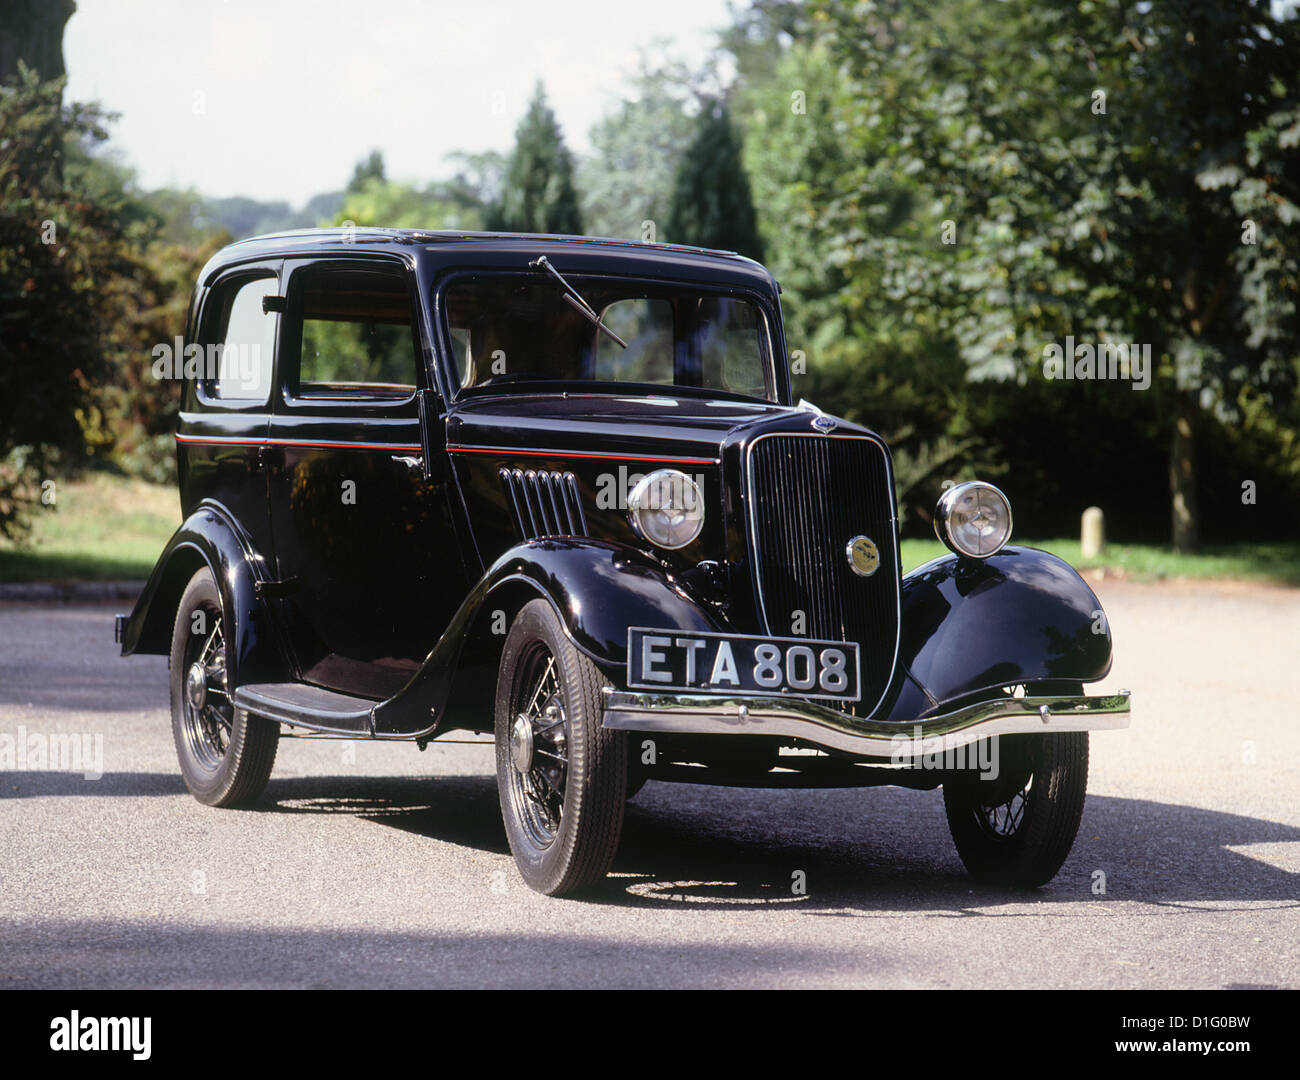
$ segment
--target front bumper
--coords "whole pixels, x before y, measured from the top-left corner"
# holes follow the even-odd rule
[[[1089,731],[1127,728],[1130,716],[1130,691],[1104,696],[1029,696],[982,702],[904,723],[859,719],[807,700],[780,698],[730,698],[723,696],[640,693],[605,688],[604,726],[609,729],[656,733],[765,735],[796,739],[815,746],[864,757],[898,761],[954,748],[997,735]]]

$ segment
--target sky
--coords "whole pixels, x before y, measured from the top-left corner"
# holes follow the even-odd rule
[[[356,162],[375,147],[383,151],[389,177],[423,183],[449,174],[448,152],[507,150],[536,80],[542,79],[569,146],[580,154],[588,148],[588,130],[618,99],[641,51],[697,63],[706,57],[729,20],[727,0],[456,0],[79,0],[63,39],[70,101],[96,100],[119,115],[108,146],[136,169],[142,187],[192,187],[208,196],[242,195],[300,205],[314,194],[344,187]]]

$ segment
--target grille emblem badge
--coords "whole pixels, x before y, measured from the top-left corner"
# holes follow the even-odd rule
[[[833,417],[823,414],[819,414],[811,420],[811,426],[816,430],[822,433],[828,433],[834,430],[838,425],[837,420]]]
[[[850,567],[855,574],[864,577],[870,577],[876,572],[880,564],[880,558],[877,546],[871,539],[864,535],[858,535],[849,541],[846,548],[846,557]]]

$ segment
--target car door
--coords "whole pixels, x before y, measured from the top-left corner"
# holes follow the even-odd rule
[[[350,258],[286,260],[284,275],[286,285],[278,370],[280,385],[270,423],[269,503],[278,581],[274,587],[303,681],[379,701],[405,684],[440,637],[468,588],[453,525],[444,451],[435,445],[430,477],[424,469],[417,389],[429,385],[412,276],[400,260],[358,256]]]

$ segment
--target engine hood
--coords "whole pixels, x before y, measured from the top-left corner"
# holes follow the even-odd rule
[[[459,401],[448,414],[446,434],[449,447],[563,451],[645,459],[656,456],[720,460],[723,445],[745,429],[790,415],[808,415],[806,411],[782,405],[692,395],[528,394],[513,393]]]

